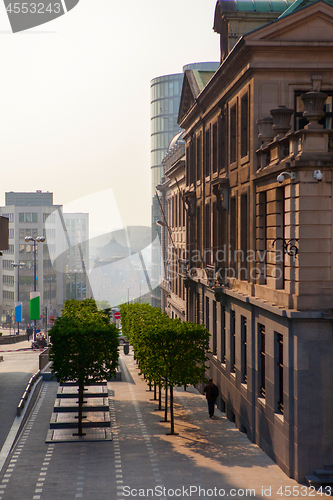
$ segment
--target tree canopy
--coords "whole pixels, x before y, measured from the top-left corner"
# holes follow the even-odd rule
[[[209,349],[209,333],[204,326],[188,322],[182,322],[178,319],[171,319],[159,309],[151,307],[147,304],[125,304],[121,306],[122,324],[122,329],[132,345],[140,365],[140,369],[150,383],[154,383],[158,385],[164,385],[165,389],[170,388],[171,435],[174,433],[173,402],[173,387],[197,383],[203,380],[206,369],[205,363],[208,359],[206,354]]]
[[[84,385],[103,381],[115,374],[118,363],[118,350],[119,340],[116,326],[110,323],[110,318],[107,312],[98,309],[93,298],[80,301],[72,299],[65,302],[61,317],[57,318],[50,331],[50,338],[52,346],[50,352],[50,359],[52,363],[52,371],[60,382],[72,381],[77,383],[79,387],[79,435],[82,435],[82,410]]]

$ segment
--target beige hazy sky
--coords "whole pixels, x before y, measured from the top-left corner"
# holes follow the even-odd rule
[[[65,204],[105,189],[112,189],[124,225],[150,225],[150,79],[166,74],[181,72],[183,64],[219,60],[219,37],[212,29],[216,0],[143,0],[139,2],[104,0],[80,0],[79,4],[67,14],[49,23],[25,32],[12,34],[3,3],[0,3],[1,107],[0,119],[1,135],[0,140],[1,182],[0,203],[4,205],[4,191],[53,191],[56,204]],[[93,196],[94,207],[84,206],[85,211],[100,210],[101,219],[109,217]]]

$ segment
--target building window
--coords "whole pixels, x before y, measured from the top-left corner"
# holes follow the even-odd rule
[[[226,329],[226,325],[225,321],[226,319],[225,306],[221,305],[221,362],[224,363],[226,362],[226,334],[225,336]]]
[[[9,238],[14,238],[14,229],[9,229]]]
[[[232,197],[230,200],[230,266],[232,273],[232,277],[235,277],[236,275],[237,266],[235,256],[236,252],[237,236],[237,228],[236,205],[236,197]]]
[[[10,213],[6,214],[3,214],[2,216],[9,219],[9,222],[12,223],[14,222],[14,213]]]
[[[217,311],[216,302],[214,299],[213,304],[213,339],[212,337],[213,343],[213,350],[212,348],[213,355],[217,355]]]
[[[209,326],[209,299],[207,296],[206,299],[205,306],[206,304],[205,311],[205,321],[206,327],[209,331],[210,324]]]
[[[267,245],[267,197],[266,192],[260,192],[258,198],[259,202],[257,206],[257,245],[256,247],[258,251],[257,254],[258,261],[257,262],[257,267],[259,271],[259,284],[264,285],[266,284],[266,269],[267,261],[266,263],[267,251],[266,253]]]
[[[31,276],[20,276],[20,285],[30,285],[34,282],[33,281]]]
[[[242,316],[241,317],[241,372],[242,382],[246,384],[247,382],[247,321],[246,317]]]
[[[8,250],[4,250],[3,253],[10,254],[14,254],[14,246],[13,244],[9,244],[8,248],[9,246]]]
[[[241,121],[240,125],[241,129],[241,157],[244,157],[248,155],[249,145],[249,113],[248,98],[248,94],[246,94],[241,100]]]
[[[25,269],[33,269],[34,267],[34,261],[29,260],[25,260],[27,261],[24,261],[25,265]],[[36,261],[36,270],[38,270],[38,261]]]
[[[190,146],[186,147],[186,173],[187,183],[189,184],[191,183],[190,172]]]
[[[19,247],[19,253],[21,254],[25,253],[30,254],[28,253],[33,253],[33,245],[29,244],[25,245],[26,244],[20,244]],[[36,253],[38,252],[38,248],[36,245]]]
[[[240,280],[248,280],[248,263],[247,258],[248,246],[247,241],[248,243],[248,200],[247,193],[241,195],[241,201],[240,199],[241,207],[241,218],[240,222],[241,228],[240,227],[241,251],[241,265]]]
[[[43,236],[47,238],[55,238],[55,229],[47,229],[46,232],[44,228],[43,230]]]
[[[303,101],[301,99],[301,95],[305,93],[304,91],[295,91],[295,110],[294,117],[295,121],[294,126],[296,131],[304,128],[308,121],[307,119],[303,117],[304,107]],[[324,108],[325,114],[318,122],[323,125],[325,129],[333,129],[333,92],[329,92],[325,91],[328,96],[325,102]]]
[[[231,373],[235,373],[236,369],[235,356],[236,334],[235,327],[235,311],[231,310],[230,313],[230,371]]]
[[[44,224],[47,220],[47,223],[55,223],[55,214],[53,213],[49,214],[47,213],[43,213],[43,222]]]
[[[196,323],[199,324],[200,324],[200,295],[197,291],[195,294],[195,305],[196,319]]]
[[[195,140],[192,136],[190,144],[190,157],[189,170],[190,168],[189,176],[190,184],[194,183],[196,181],[195,177],[196,169],[195,160],[196,162],[195,151],[196,145]]]
[[[283,335],[276,332],[277,354],[277,366],[278,374],[277,378],[278,392],[278,398],[277,407],[279,412],[283,414],[284,410],[284,394],[283,377]]]
[[[276,189],[276,238],[281,238],[285,240],[285,187],[281,187]],[[274,249],[275,251],[275,265],[276,269],[273,276],[276,281],[276,289],[284,289],[285,285],[285,258],[283,245],[281,239],[276,241]]]
[[[3,275],[3,284],[13,286],[14,284],[14,276],[7,275]]]
[[[237,108],[235,104],[230,110],[230,148],[229,146],[230,152],[230,163],[234,163],[236,161],[237,157]]]
[[[210,129],[207,129],[205,133],[205,177],[209,176],[210,174],[210,164],[211,152],[210,147],[211,149],[210,140]]]
[[[14,292],[6,291],[8,290],[3,290],[3,298],[9,300],[14,301]]]
[[[200,180],[202,175],[202,145],[201,134],[197,137],[196,142],[196,180]]]
[[[3,260],[3,269],[13,269],[12,264],[13,263],[15,262],[12,260]]]
[[[202,255],[201,248],[202,243],[201,232],[201,208],[199,205],[196,210],[196,232],[197,248],[198,252],[199,250],[199,255]],[[200,262],[196,261],[195,265],[198,267],[200,267]]]
[[[259,349],[259,393],[262,398],[265,398],[265,343],[265,326],[261,324],[258,324]]]
[[[204,246],[205,244],[204,253],[204,259],[206,264],[211,265],[212,261],[211,259],[212,255],[211,244],[211,214],[210,205],[209,203],[205,205],[205,226],[204,231],[205,241]]]
[[[19,222],[22,223],[37,223],[38,221],[38,214],[36,213],[19,213]]]
[[[218,168],[218,128],[217,123],[214,123],[213,128],[213,153],[213,173],[217,172]]]

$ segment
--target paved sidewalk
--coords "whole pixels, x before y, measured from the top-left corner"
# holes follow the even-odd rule
[[[244,497],[261,498],[265,496],[276,500],[289,496],[316,496],[317,494],[289,479],[257,446],[250,443],[221,412],[217,411],[213,419],[209,419],[205,398],[192,388],[185,392],[180,388],[175,395],[176,429],[180,436],[166,435],[171,423],[161,423],[164,412],[155,411],[158,402],[151,400],[153,393],[148,391],[146,383],[140,379],[132,354],[121,357],[123,381],[108,383],[113,436],[112,442],[45,443],[46,436],[58,385],[54,382],[45,382],[41,395],[14,450],[8,458],[0,474],[0,500],[70,500],[80,498],[86,500],[151,499],[169,500],[173,497],[198,499],[219,498],[227,496],[239,499]],[[295,494],[288,495],[288,487],[294,490]]]

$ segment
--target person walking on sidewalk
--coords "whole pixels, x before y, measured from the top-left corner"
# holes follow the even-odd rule
[[[209,381],[207,385],[206,385],[204,389],[204,393],[206,393],[206,397],[208,405],[208,409],[210,418],[212,418],[214,414],[214,409],[216,402],[216,398],[217,398],[219,394],[219,390],[217,386],[214,383],[212,379],[209,379]]]

